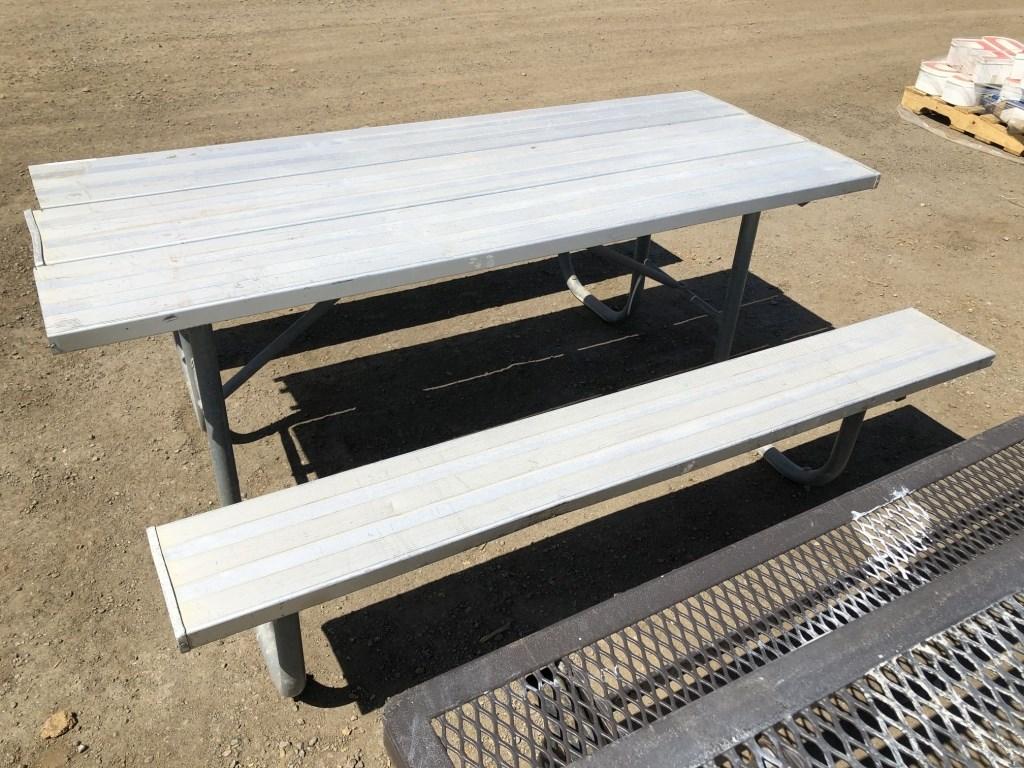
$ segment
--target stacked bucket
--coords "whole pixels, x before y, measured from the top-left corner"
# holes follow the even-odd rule
[[[1003,122],[1018,130],[1024,129],[1024,94],[1021,89],[1024,78],[1024,44],[1011,38],[996,36],[974,38],[953,38],[948,54],[944,59],[922,61],[915,85],[917,89],[955,106],[972,107],[983,106],[999,116]]]

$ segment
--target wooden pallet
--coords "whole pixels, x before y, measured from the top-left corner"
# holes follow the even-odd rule
[[[916,114],[922,114],[948,124],[952,128],[986,143],[996,146],[1016,156],[1024,156],[1024,143],[1020,134],[1013,133],[993,115],[985,113],[981,107],[961,107],[952,105],[937,97],[929,95],[911,86],[907,86],[904,90],[901,102],[902,106]]]

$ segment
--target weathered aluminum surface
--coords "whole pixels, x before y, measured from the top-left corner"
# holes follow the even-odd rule
[[[479,270],[873,187],[879,175],[865,166],[702,93],[684,92],[473,117],[35,166],[29,168],[41,208],[31,218],[38,226],[36,279],[47,336],[60,351],[102,344]]]
[[[839,716],[827,727],[828,714],[819,702],[804,714],[788,717],[864,675],[867,671],[1011,591],[1023,589],[1024,473],[1024,417],[993,430],[574,617],[396,697],[385,710],[385,741],[397,765],[436,768],[483,766],[628,766],[713,764],[717,766],[922,765],[929,762],[843,761],[842,751],[870,726],[870,715],[851,733],[822,735],[827,728],[844,730]],[[963,730],[979,711],[945,710],[938,724],[918,697],[916,714],[880,708],[894,729],[904,717],[931,718],[911,749],[927,751],[926,740],[952,734],[971,742]],[[1010,677],[1019,698],[1005,698],[1008,718],[1019,718],[1024,679]],[[786,752],[781,743],[795,733],[797,745]],[[875,741],[872,756],[886,756],[885,745]],[[1009,662],[1020,661],[1018,621],[1015,656]],[[815,734],[827,742],[815,749]],[[935,749],[962,749],[944,743]]]
[[[993,353],[916,311],[902,311],[570,406],[236,504],[158,526],[157,534],[188,637],[178,639],[193,647],[318,604],[487,541],[547,517],[587,505],[737,455],[989,365]]]

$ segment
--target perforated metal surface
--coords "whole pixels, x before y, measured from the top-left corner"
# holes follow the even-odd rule
[[[911,592],[1020,533],[1024,526],[1024,444],[1019,442],[945,478],[861,514],[855,511],[850,522],[705,590],[433,717],[430,723],[455,768],[503,766],[563,766],[585,757],[712,692]],[[754,762],[750,765],[780,765],[789,763]]]
[[[852,768],[857,765],[890,768],[918,766],[992,766],[1012,768],[1024,765],[1024,592],[1013,595],[877,667],[853,683],[724,752],[705,765],[709,768],[778,768],[782,766]]]

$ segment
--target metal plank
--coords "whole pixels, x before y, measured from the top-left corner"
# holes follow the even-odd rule
[[[700,92],[693,91],[614,100],[315,134],[30,166],[30,172],[40,204],[44,208],[202,188],[259,179],[277,178],[486,149],[604,133],[634,128],[678,123],[740,113],[740,109]]]
[[[991,363],[992,353],[916,311],[907,310],[576,405],[160,527],[159,540],[190,645],[199,645],[330,599],[496,537],[553,514],[564,512],[727,458],[985,366]]]
[[[197,241],[186,241],[94,259],[67,262],[39,268],[36,277],[48,337],[61,351],[116,341],[489,268],[665,230],[873,187],[877,173],[809,141],[776,147],[505,192]]]
[[[284,183],[278,178],[203,189],[164,193],[156,200],[149,196],[53,208],[36,213],[43,232],[43,244],[50,264],[166,245],[217,238],[256,231],[342,219],[384,211],[547,186],[578,179],[596,179],[616,173],[656,169],[660,166],[800,143],[803,139],[751,116],[740,114],[716,121],[716,131],[709,132],[702,122],[643,129],[404,162],[302,175]]]

